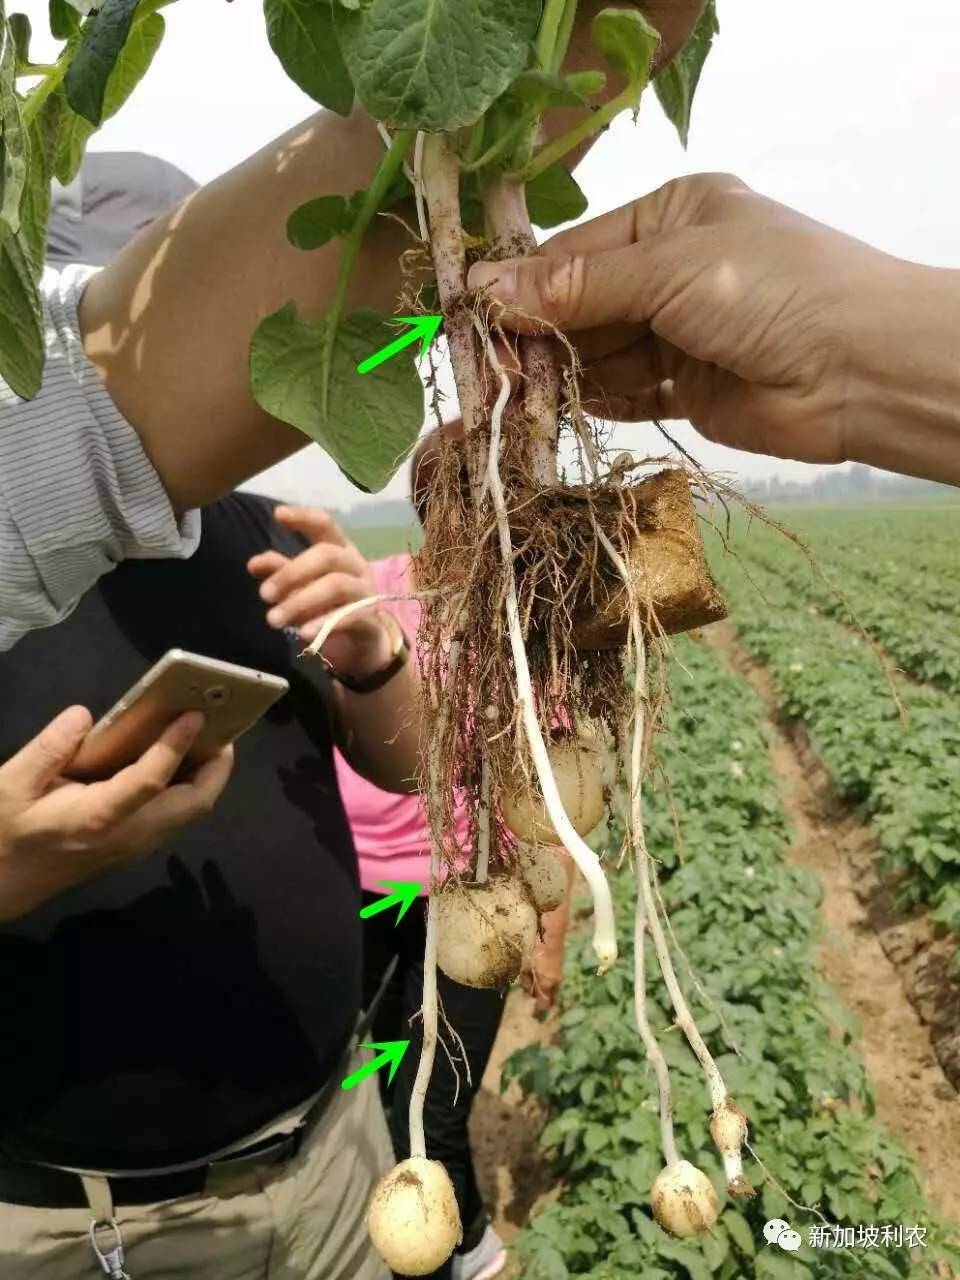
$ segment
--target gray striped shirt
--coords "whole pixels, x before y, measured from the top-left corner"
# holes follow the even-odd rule
[[[33,401],[23,402],[0,379],[0,651],[8,649],[29,630],[54,624],[67,617],[87,588],[124,558],[188,557],[196,548],[201,533],[198,511],[177,519],[161,483],[134,430],[119,413],[82,348],[77,310],[84,286],[95,270],[74,265],[59,273],[47,271],[43,283],[48,358],[41,391]]]

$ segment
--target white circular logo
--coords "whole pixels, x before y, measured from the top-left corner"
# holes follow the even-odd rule
[[[774,1243],[778,1242],[783,1232],[790,1230],[789,1223],[781,1219],[774,1219],[769,1221],[764,1225],[763,1232],[764,1236],[768,1243]]]

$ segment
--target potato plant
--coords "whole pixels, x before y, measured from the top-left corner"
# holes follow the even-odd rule
[[[305,251],[339,240],[340,274],[326,315],[303,317],[291,303],[264,319],[250,339],[251,388],[262,407],[319,442],[358,486],[372,491],[384,485],[422,429],[423,391],[413,363],[397,359],[368,378],[356,366],[389,337],[389,316],[345,306],[357,255],[374,219],[385,213],[411,222],[401,313],[441,311],[465,434],[440,434],[415,579],[423,603],[424,779],[433,843],[423,999],[423,1049],[410,1111],[410,1157],[384,1178],[374,1197],[369,1224],[382,1257],[405,1274],[427,1274],[449,1255],[459,1236],[451,1185],[443,1168],[426,1158],[422,1109],[439,1037],[436,962],[461,981],[500,987],[515,978],[536,937],[538,916],[527,868],[545,843],[564,845],[586,879],[594,906],[593,950],[601,975],[618,957],[613,905],[604,869],[585,838],[601,817],[613,782],[625,786],[624,849],[636,872],[635,937],[649,937],[676,1019],[707,1079],[713,1132],[731,1196],[750,1196],[740,1157],[748,1126],[685,1002],[644,832],[642,786],[665,698],[664,654],[668,636],[723,617],[726,609],[706,567],[694,500],[714,491],[705,474],[607,452],[603,431],[582,411],[575,354],[556,331],[518,339],[504,333],[486,296],[466,288],[469,264],[536,252],[534,230],[580,214],[587,203],[568,170],[582,150],[622,111],[636,112],[650,82],[685,140],[696,82],[717,26],[713,0],[664,0],[605,8],[594,0],[264,0],[267,39],[290,77],[320,104],[344,115],[358,102],[377,123],[385,149],[366,187],[347,198],[323,192],[286,215],[289,239]],[[0,11],[0,101],[3,123],[0,372],[19,395],[35,393],[43,367],[37,287],[51,175],[70,181],[92,129],[121,107],[163,38],[165,0],[107,0],[93,13],[85,0],[50,0],[50,23],[63,48],[49,67],[32,64],[27,19]],[[649,1193],[657,1220],[679,1237],[712,1230],[721,1208],[713,1186],[676,1146],[668,1062],[646,1015],[644,946],[635,946],[635,1022],[658,1081],[663,1166]],[[455,795],[472,815],[472,866],[463,874],[450,836]],[[558,442],[570,439],[579,459],[570,474],[559,473]],[[346,613],[332,613],[311,648],[317,651]]]
[[[784,718],[802,725],[838,796],[853,807],[877,837],[879,875],[889,877],[898,909],[932,908],[932,918],[960,937],[960,894],[957,889],[960,860],[960,734],[956,728],[955,693],[901,679],[899,683],[908,718],[903,724],[867,645],[835,620],[834,598],[814,584],[800,556],[761,534],[741,543],[750,582],[736,569],[716,564],[735,609],[741,641],[770,671]],[[897,529],[897,547],[915,519],[923,534],[923,552],[909,546],[900,553],[911,565],[920,553],[927,564],[951,558],[958,519],[954,508],[919,513],[885,511],[883,545],[867,511],[845,512],[842,527],[849,548],[844,559],[829,560],[832,575],[846,590],[848,582],[860,616],[875,619],[875,612],[892,600],[885,582],[860,581],[860,557],[851,562],[851,548],[872,549],[875,565],[891,554],[890,529]],[[944,611],[960,595],[941,586]],[[960,950],[952,963],[960,973]],[[898,653],[896,641],[887,650]]]
[[[957,1229],[937,1219],[912,1160],[876,1115],[853,1018],[820,976],[818,956],[823,931],[817,881],[787,857],[792,836],[768,759],[769,744],[760,698],[708,646],[682,641],[676,646],[676,680],[695,680],[698,704],[672,707],[660,754],[671,785],[650,790],[648,826],[649,849],[662,863],[662,890],[676,935],[697,974],[704,999],[684,971],[682,979],[704,1011],[700,1028],[737,1097],[752,1116],[751,1144],[770,1173],[757,1168],[758,1197],[726,1204],[712,1233],[695,1238],[669,1238],[650,1213],[650,1184],[657,1175],[658,1104],[655,1080],[632,1028],[634,994],[628,971],[619,965],[597,980],[588,936],[582,933],[568,947],[558,1032],[549,1045],[522,1048],[508,1061],[507,1072],[550,1109],[539,1139],[551,1158],[561,1192],[533,1216],[515,1245],[523,1280],[818,1280],[949,1277],[960,1268]],[[725,1173],[703,1117],[701,1068],[692,1052],[674,1034],[662,1043],[673,1077],[674,1118],[681,1146],[721,1194]],[[823,1223],[849,1228],[916,1224],[927,1228],[923,1247],[812,1248],[809,1229]],[[635,907],[632,877],[625,868],[610,879],[626,951]],[[804,1237],[802,1250],[792,1255],[766,1245],[762,1226],[769,1218],[785,1218]],[[667,1026],[671,1013],[663,990],[647,996],[649,1021]],[[615,849],[623,835],[618,818],[599,839]],[[810,1209],[797,1210],[779,1188]],[[771,611],[754,593],[758,611]]]

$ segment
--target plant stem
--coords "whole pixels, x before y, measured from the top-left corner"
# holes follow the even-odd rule
[[[607,127],[612,120],[624,109],[636,107],[646,82],[639,85],[630,85],[605,104],[585,116],[569,130],[544,146],[519,173],[510,176],[528,182],[561,159],[568,153]]]
[[[553,773],[546,744],[537,718],[536,705],[519,612],[509,519],[499,468],[499,454],[503,411],[510,396],[510,384],[491,341],[487,336],[485,342],[489,362],[500,378],[500,391],[491,416],[491,431],[487,481],[495,512],[505,578],[505,608],[514,666],[516,699],[547,813],[560,840],[586,880],[593,900],[594,914],[593,946],[598,962],[598,972],[603,973],[615,962],[617,954],[615,923],[610,889],[598,858],[576,831],[565,812]]]
[[[475,122],[471,128],[462,158],[465,165],[476,159],[482,147],[485,133],[486,115]]]
[[[396,133],[380,161],[366,192],[355,222],[345,237],[340,258],[337,281],[326,317],[324,343],[321,358],[321,405],[323,414],[327,415],[329,386],[333,349],[340,318],[354,262],[366,231],[377,212],[395,175],[401,168],[414,136],[414,131],[403,130]]]
[[[466,260],[460,211],[459,164],[447,138],[441,134],[428,134],[423,141],[423,184],[429,217],[431,247],[439,295],[444,316],[444,332],[447,339],[462,418],[465,426],[471,486],[475,499],[480,494],[486,464],[480,429],[484,419],[484,398],[481,385],[480,356],[466,294]]]
[[[537,63],[544,70],[552,69],[559,28],[563,22],[568,0],[546,0],[537,37],[536,46]]]
[[[26,96],[21,105],[21,112],[24,129],[29,129],[52,94],[58,90],[70,65],[70,57],[63,56],[69,51],[71,55],[77,38],[72,38],[58,60],[40,82]]]
[[[578,0],[567,0],[566,7],[558,31],[551,64],[549,69],[554,72],[559,72],[566,54],[572,34],[578,6]]]
[[[635,983],[634,1002],[635,1020],[648,1057],[654,1066],[658,1088],[661,1140],[666,1166],[676,1164],[679,1158],[675,1141],[669,1068],[646,1016],[645,961],[645,934],[648,927],[647,900],[643,887],[642,868],[646,857],[642,812],[642,781],[644,765],[644,744],[646,717],[646,656],[642,631],[639,631],[639,646],[635,655],[637,670],[634,693],[634,706],[630,777],[629,832],[634,857],[637,886],[634,923],[634,953]],[[626,565],[606,536],[602,534],[607,550],[618,570],[629,577]],[[631,601],[632,620],[638,616]]]
[[[484,168],[490,164],[513,145],[516,140],[534,123],[530,116],[522,116],[492,143],[483,154],[474,159],[465,157],[461,165],[462,171],[466,173],[474,172]]]
[[[440,855],[438,847],[434,844],[430,862],[430,880],[427,915],[422,1006],[422,1048],[409,1105],[408,1117],[410,1150],[411,1157],[426,1158],[426,1148],[424,1126],[424,1107],[434,1063],[438,1034],[437,977],[438,927],[437,896],[439,892]]]
[[[657,1080],[661,1142],[665,1163],[670,1166],[679,1160],[673,1125],[672,1096],[668,1065],[649,1023],[646,1010],[645,953],[646,910],[645,902],[639,878],[640,860],[636,859],[637,889],[634,922],[634,1007],[635,1021],[648,1059],[653,1065]],[[637,737],[641,739],[639,753],[642,757],[642,718],[640,728],[634,727],[634,777],[636,773]]]
[[[430,833],[431,843],[430,876],[424,961],[424,979],[422,1009],[423,1038],[420,1058],[408,1108],[408,1125],[411,1156],[426,1156],[424,1125],[424,1107],[436,1052],[438,1018],[436,973],[437,969],[438,935],[437,895],[440,889],[441,850],[437,834],[431,824]],[[428,813],[438,813],[437,798],[441,784],[441,764],[438,745],[443,739],[452,704],[445,698],[441,704],[438,721],[427,751],[426,784]],[[445,689],[453,689],[461,655],[461,641],[454,639],[450,645],[448,663],[444,679]]]
[[[540,485],[549,487],[556,483],[556,455],[557,423],[560,395],[555,343],[552,338],[521,338],[518,344],[524,376],[523,393],[524,443],[534,480]],[[484,204],[493,234],[493,259],[533,254],[537,247],[527,211],[525,193],[522,183],[501,175],[484,191]]]

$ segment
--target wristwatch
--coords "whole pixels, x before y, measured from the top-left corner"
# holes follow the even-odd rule
[[[363,678],[358,679],[338,672],[329,661],[323,660],[333,679],[353,693],[363,694],[375,692],[384,687],[406,664],[410,655],[410,648],[405,634],[394,616],[385,610],[378,610],[378,616],[393,636],[391,658],[381,669]]]

